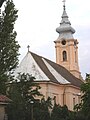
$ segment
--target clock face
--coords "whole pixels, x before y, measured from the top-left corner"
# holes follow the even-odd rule
[[[62,45],[66,45],[66,40],[62,40],[61,44],[62,42]]]

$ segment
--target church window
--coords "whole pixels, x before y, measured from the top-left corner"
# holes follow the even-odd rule
[[[62,55],[63,53],[63,61],[67,61],[67,52],[65,51],[63,51]]]
[[[53,104],[58,104],[59,100],[58,98],[58,94],[53,93]]]
[[[75,53],[75,64],[77,62],[76,55],[76,50]]]
[[[56,96],[54,96],[53,101],[54,99],[54,104],[56,104]]]
[[[78,96],[78,104],[82,103],[81,102],[81,96]]]
[[[75,98],[73,98],[73,108],[75,105]]]

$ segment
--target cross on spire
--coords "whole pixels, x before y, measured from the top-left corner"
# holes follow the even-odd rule
[[[28,47],[28,53],[29,51],[30,46],[28,44],[27,49]]]
[[[65,11],[65,4],[66,0],[61,1],[63,2],[63,7]]]

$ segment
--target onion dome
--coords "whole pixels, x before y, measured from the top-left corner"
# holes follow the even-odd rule
[[[75,32],[74,28],[71,27],[71,24],[68,18],[68,16],[66,12],[65,5],[64,3],[63,8],[63,10],[62,19],[60,23],[60,25],[57,29],[56,27],[56,32],[60,33],[59,34],[59,39],[64,39],[62,38],[67,39],[72,39],[73,37],[73,35]]]

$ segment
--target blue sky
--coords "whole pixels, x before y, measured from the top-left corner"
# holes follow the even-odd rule
[[[21,46],[20,51],[20,62],[25,55],[26,55],[27,51],[27,45],[30,45],[30,51],[45,57],[53,61],[55,61],[55,46],[53,41],[55,41],[58,37],[58,33],[56,33],[56,28],[58,27],[61,20],[61,16],[63,11],[63,5],[62,0],[27,0],[27,2],[19,0],[14,0],[15,5],[18,10],[19,10],[18,15],[18,20],[17,20],[15,25],[15,29],[17,32],[17,38],[16,38],[20,45]],[[84,77],[85,77],[85,73],[90,73],[90,52],[89,54],[90,48],[90,5],[90,1],[88,0],[66,0],[66,10],[69,17],[69,19],[73,28],[77,31],[76,32],[73,37],[79,41],[79,62],[80,70],[83,76]]]

